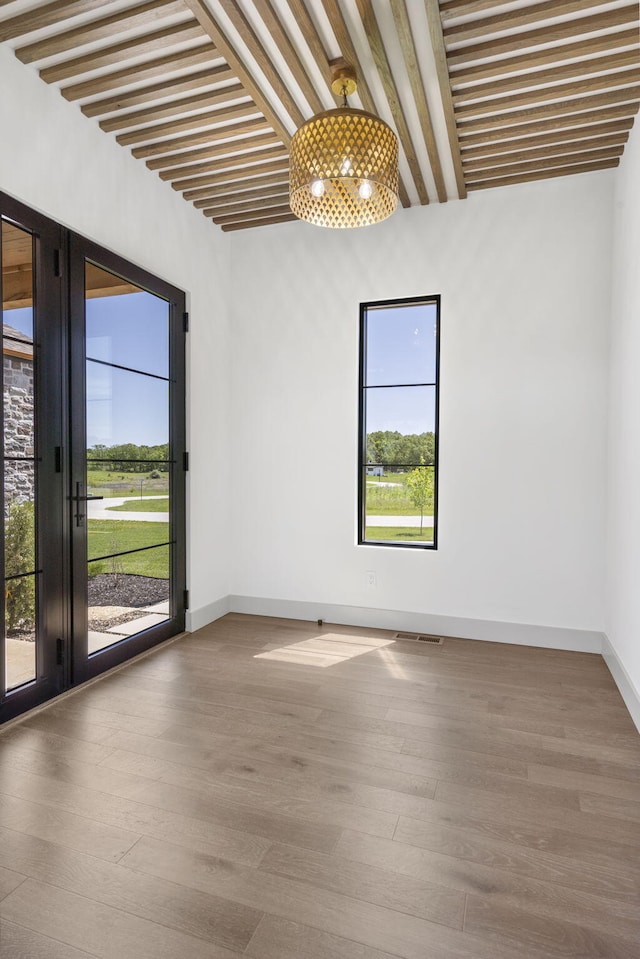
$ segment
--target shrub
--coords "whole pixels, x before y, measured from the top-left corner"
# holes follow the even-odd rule
[[[14,500],[10,505],[5,527],[5,575],[9,576],[35,570],[35,540],[34,507],[33,501],[20,503]],[[31,630],[35,627],[35,586],[33,577],[25,576],[6,582],[6,626],[8,633],[18,629]]]

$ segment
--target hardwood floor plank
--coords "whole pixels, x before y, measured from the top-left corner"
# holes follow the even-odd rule
[[[640,783],[621,780],[607,776],[531,763],[528,767],[528,778],[532,782],[586,792],[600,794],[618,799],[635,801],[640,807]]]
[[[622,875],[614,865],[610,867],[591,865],[586,871],[582,862],[528,847],[523,847],[494,838],[489,838],[471,829],[452,829],[433,823],[400,817],[394,838],[395,841],[428,849],[453,858],[493,865],[511,872],[545,881],[560,883],[573,889],[589,892],[595,895],[617,895],[621,891],[637,891],[638,872],[632,877]]]
[[[53,732],[48,732],[44,729],[28,728],[22,724],[0,733],[0,749],[4,755],[9,752],[12,748],[27,749],[41,752],[49,756],[56,756],[79,760],[85,763],[96,764],[106,757],[112,751],[111,747],[70,738]]]
[[[388,953],[383,953],[378,950],[344,938],[326,933],[318,929],[274,916],[265,915],[244,954],[252,959],[395,959]]]
[[[396,911],[461,929],[464,915],[465,898],[463,894],[439,885],[418,880],[388,871],[289,846],[275,844],[265,855],[259,866],[260,871],[306,882],[313,886],[333,891],[349,897],[385,907]]]
[[[238,959],[239,954],[216,944],[172,929],[165,925],[137,917],[54,886],[29,879],[0,904],[0,916],[4,919],[24,926],[36,932],[103,959],[134,959],[173,959],[177,956],[187,956],[191,959]]]
[[[607,935],[572,923],[540,916],[525,911],[494,906],[488,898],[471,897],[465,915],[465,930],[490,940],[516,949],[519,955],[526,955],[528,949],[534,947],[541,950],[548,959],[565,959],[568,955],[579,956],[583,959],[636,959],[638,943],[625,941],[611,933]]]
[[[26,877],[15,870],[3,867],[0,867],[0,900],[4,898],[24,881]],[[0,937],[0,942],[2,941]]]
[[[620,799],[585,793],[581,792],[579,797],[580,807],[583,812],[616,819],[620,819],[635,823],[640,823],[640,802],[626,799]],[[639,830],[632,830],[630,826],[627,831],[631,838],[632,843]]]
[[[353,860],[367,866],[380,868],[459,890],[469,896],[486,896],[498,906],[533,911],[540,915],[572,921],[609,933],[613,927],[617,935],[636,942],[640,936],[640,920],[637,889],[629,885],[624,898],[605,897],[570,888],[559,883],[551,883],[515,873],[490,865],[460,859],[402,843],[345,831],[332,855],[338,858]]]
[[[71,947],[67,944],[39,934],[30,929],[5,920],[0,920],[0,943],[6,956],[11,959],[95,959],[95,955]]]

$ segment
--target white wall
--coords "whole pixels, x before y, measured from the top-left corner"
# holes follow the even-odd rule
[[[640,729],[640,377],[639,373],[640,353],[640,130],[636,123],[616,177],[613,258],[609,436],[608,543],[608,601],[606,631],[611,647],[607,660]]]
[[[0,128],[3,132],[0,154],[0,189],[43,213],[164,278],[189,294],[191,329],[188,339],[188,372],[189,380],[188,429],[193,468],[188,480],[190,514],[188,560],[192,605],[203,608],[228,594],[228,490],[227,475],[229,371],[228,312],[229,245],[222,234],[156,176],[83,115],[77,105],[66,102],[56,89],[41,82],[36,71],[21,64],[6,46],[0,49]]]
[[[232,535],[237,547],[232,586],[234,608],[336,618],[363,620],[365,607],[403,612],[372,620],[407,627],[409,621],[464,634],[597,649],[604,620],[604,533],[607,323],[609,311],[612,174],[607,173],[541,182],[472,195],[465,202],[401,211],[381,225],[362,231],[325,231],[300,222],[235,234],[232,240]],[[441,379],[440,548],[435,551],[356,546],[356,458],[359,301],[436,293],[442,294]],[[588,635],[498,628],[501,623],[597,632]],[[365,570],[376,570],[378,587],[366,588]]]

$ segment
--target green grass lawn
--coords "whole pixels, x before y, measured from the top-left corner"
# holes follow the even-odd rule
[[[115,553],[139,549],[159,543],[166,543],[169,538],[169,524],[165,522],[148,522],[117,520],[88,520],[88,554],[90,559]],[[121,572],[160,578],[169,578],[169,547],[165,546],[119,557],[115,560],[108,559],[90,563],[89,576],[101,573]]]
[[[90,469],[90,462],[87,472],[87,485],[90,495],[101,495],[105,498],[123,496],[143,496],[158,495],[168,492],[169,473],[161,473],[160,479],[148,479],[148,473],[139,473],[98,470]],[[148,472],[152,471],[151,467]]]
[[[107,507],[109,510],[116,511],[145,512],[143,511],[169,512],[169,498],[155,499],[139,499],[128,501],[119,506]]]
[[[419,516],[420,512],[412,502],[406,484],[409,472],[393,474],[389,473],[380,478],[366,477],[366,510],[368,515],[388,515]],[[392,483],[397,485],[384,487],[383,483]]]
[[[367,526],[365,536],[367,540],[392,541],[420,543],[433,543],[433,528],[425,526],[421,534],[419,527],[381,527]]]

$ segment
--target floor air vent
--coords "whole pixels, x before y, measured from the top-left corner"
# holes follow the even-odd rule
[[[396,632],[393,637],[395,640],[403,640],[414,641],[436,645],[442,645],[444,641],[444,637],[440,636],[425,634],[402,632]]]

